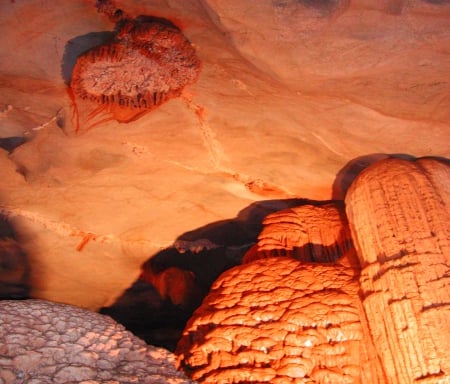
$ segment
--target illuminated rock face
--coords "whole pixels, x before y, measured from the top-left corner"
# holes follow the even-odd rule
[[[60,76],[67,52],[75,46],[70,64],[94,44],[110,44],[90,35],[96,31],[120,31],[93,7],[94,1],[76,0],[57,3],[52,0],[0,1],[0,129],[7,151],[0,149],[0,214],[13,224],[30,264],[30,284],[33,297],[79,305],[94,310],[110,305],[140,276],[140,265],[189,231],[235,217],[236,213],[262,199],[289,198],[330,199],[336,196],[331,188],[337,174],[347,163],[362,156],[404,153],[416,156],[449,156],[448,131],[450,120],[450,96],[448,90],[450,23],[450,1],[414,0],[403,1],[273,0],[192,0],[150,1],[118,0],[116,4],[129,13],[131,21],[142,15],[153,15],[174,21],[193,45],[203,66],[198,80],[188,87],[192,102],[176,97],[126,126],[111,119],[82,135],[71,136],[71,105],[66,90],[73,67],[67,66],[66,76]],[[76,96],[80,116],[109,106]],[[146,58],[133,52],[140,63],[151,64]],[[130,38],[125,29],[119,38]],[[94,124],[101,116],[89,120]]]
[[[319,205],[305,205],[291,208],[268,215],[263,222],[264,228],[259,236],[257,245],[245,255],[243,262],[246,263],[256,259],[281,255],[290,256],[305,262],[334,262],[346,252],[352,248],[352,241],[342,202],[337,201]]]
[[[183,88],[197,79],[200,67],[200,62],[191,44],[183,35],[180,30],[169,21],[145,16],[141,16],[137,18],[122,20],[118,23],[119,29],[112,41],[93,48],[80,56],[77,61],[73,70],[70,88],[75,96],[92,101],[104,107],[91,113],[87,118],[91,119],[103,109],[111,113],[114,119],[120,122],[129,122],[139,117],[158,106],[172,97],[180,95]]]
[[[136,1],[76,0],[57,3],[53,0],[4,1],[0,1],[0,215],[13,225],[30,264],[30,284],[32,297],[78,305],[95,311],[111,304],[138,279],[141,264],[164,248],[170,247],[181,235],[218,221],[233,219],[237,213],[262,200],[301,198],[325,201],[336,197],[333,181],[348,162],[367,156],[371,159],[393,153],[450,157],[448,134],[450,119],[450,99],[448,89],[450,25],[450,2],[417,0],[400,1],[334,0],[206,0]],[[152,31],[168,31],[171,27],[139,19],[139,15],[151,15],[173,21],[191,44],[179,44],[195,53],[202,64],[198,79],[183,89],[183,97],[175,97],[153,109],[119,109],[120,104],[96,102],[104,95],[116,99],[116,92],[108,93],[108,76],[93,85],[89,73],[99,74],[111,63],[108,74],[114,83],[119,63],[138,76],[132,82],[150,102],[153,89],[134,71],[143,65],[154,71],[159,62],[130,47]],[[80,135],[73,136],[73,103],[66,92],[78,57],[77,76],[87,82],[75,96],[80,120]],[[130,53],[140,66],[133,67],[128,59],[116,62],[111,54],[116,46],[118,54]],[[107,15],[123,20],[127,18],[132,29],[122,29]],[[135,119],[128,124],[119,124],[108,112],[111,107],[120,119]],[[126,100],[126,82],[116,81],[122,100]],[[190,57],[173,46],[166,51]],[[127,101],[132,104],[139,97],[132,91]],[[144,38],[146,44],[162,41]],[[89,120],[90,112],[100,112]],[[85,132],[90,123],[96,128]]]
[[[377,163],[366,170],[353,182],[346,196],[347,212],[354,241],[362,268],[360,281],[363,304],[373,338],[377,340],[376,347],[388,377],[398,383],[427,382],[437,382],[450,378],[450,328],[448,322],[450,318],[450,203],[450,168],[442,162],[429,159],[420,159],[414,162],[397,159],[389,159]]]
[[[361,308],[358,298],[358,275],[353,269],[337,264],[324,265],[304,264],[291,258],[280,257],[260,260],[229,270],[221,276],[202,305],[185,328],[184,336],[177,347],[182,366],[193,378],[202,382],[213,383],[227,382],[232,383],[249,382],[256,383],[320,382],[327,380],[334,383],[353,382],[377,383],[378,374],[369,363],[372,346],[366,342],[367,338],[366,330],[361,322]]]
[[[331,244],[342,243],[336,234],[350,232],[341,207],[330,204],[317,209],[301,207],[269,215],[259,240],[260,251],[256,247],[246,257],[249,263],[226,272],[217,280],[209,294],[188,324],[177,349],[181,366],[194,378],[202,382],[287,382],[380,383],[443,382],[450,377],[448,310],[449,296],[449,191],[450,169],[444,162],[423,158],[414,162],[398,159],[387,159],[368,167],[353,183],[346,196],[346,209],[356,250],[351,247],[337,263],[304,263],[285,257],[266,257],[279,254],[283,244],[287,255],[295,257],[295,246],[310,250],[309,260],[314,260],[314,247],[304,247],[316,239],[336,239]],[[320,208],[324,219],[318,229]],[[323,235],[328,227],[329,236]]]
[[[76,307],[37,300],[24,301],[0,301],[0,383],[13,383],[20,382],[49,384],[54,383],[82,382],[91,383],[191,383],[186,377],[175,369],[173,354],[163,349],[149,346],[108,317]]]

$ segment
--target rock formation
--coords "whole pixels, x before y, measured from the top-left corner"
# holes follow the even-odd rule
[[[352,234],[362,268],[360,280],[362,300],[372,336],[376,343],[376,351],[382,362],[387,376],[397,383],[428,382],[438,383],[450,379],[450,277],[450,166],[443,161],[424,158],[416,161],[407,161],[399,159],[389,159],[381,161],[363,171],[352,184],[346,196],[347,213]]]
[[[201,289],[196,281],[196,277],[192,271],[188,271],[175,267],[170,267],[160,272],[154,272],[149,265],[145,269],[145,264],[140,279],[150,284],[156,289],[163,300],[170,300],[171,303],[184,309],[194,309],[201,303],[202,293]]]
[[[246,263],[258,258],[284,255],[292,257],[305,262],[333,262],[353,247],[351,237],[342,202],[337,201],[318,205],[308,204],[291,208],[268,215],[263,221],[264,228],[258,238],[258,242],[245,256],[243,262]]]
[[[20,247],[27,255],[30,296],[96,310],[114,305],[140,276],[141,266],[189,231],[189,242],[205,239],[228,249],[228,242],[218,242],[196,230],[235,218],[238,213],[262,200],[303,198],[313,200],[341,199],[354,175],[377,159],[391,155],[450,157],[448,141],[450,121],[450,1],[429,0],[227,0],[83,0],[59,1],[49,0],[0,1],[0,215],[14,227]],[[150,71],[159,63],[140,51],[123,47],[124,43],[139,47],[138,39],[156,31],[180,38],[164,20],[171,20],[202,64],[198,78],[183,89],[181,97],[174,97],[146,113],[150,109],[122,107],[117,103],[98,103],[110,85],[103,77],[95,86],[88,75],[115,63],[113,49],[129,54]],[[67,91],[78,57],[84,67],[75,70],[86,84],[71,100]],[[154,90],[133,76],[133,81],[151,104]],[[83,134],[73,135],[72,107],[76,106]],[[125,72],[114,85],[126,90]],[[136,104],[137,93],[118,97]],[[307,251],[293,241],[290,252]],[[152,290],[152,303],[160,304],[159,296]],[[154,15],[155,25],[139,15]],[[138,318],[144,312],[122,311]],[[176,255],[186,263],[187,253]],[[356,159],[356,168],[345,168]],[[227,231],[225,241],[235,235]],[[174,45],[167,52],[178,53]],[[115,80],[117,70],[108,73]],[[199,281],[206,281],[194,270]]]
[[[69,90],[82,99],[88,99],[104,107],[93,111],[88,117],[92,118],[104,109],[111,113],[114,119],[120,122],[130,122],[174,96],[179,96],[183,88],[197,79],[200,68],[200,62],[191,44],[171,21],[148,16],[142,16],[132,19],[120,10],[113,11],[114,5],[107,2],[108,7],[100,6],[99,9],[117,22],[117,32],[112,40],[91,49],[79,56],[73,70]]]
[[[450,168],[446,162],[434,159],[405,160],[396,158],[379,161],[362,172],[351,185],[346,197],[349,225],[339,206],[329,204],[314,208],[305,206],[270,215],[260,237],[260,253],[254,248],[246,258],[249,263],[232,269],[221,275],[204,301],[189,322],[177,347],[180,365],[195,379],[207,383],[227,381],[231,383],[292,382],[381,383],[444,382],[450,378],[449,339],[449,267],[450,263],[449,206]],[[347,252],[336,262],[328,262],[327,258],[312,263],[322,240],[332,239],[331,244],[348,244]],[[303,247],[303,262],[283,257],[269,257],[280,253],[283,245],[287,255],[296,257],[295,247]],[[357,249],[350,247],[349,236],[339,238],[338,234],[348,234],[350,230]],[[317,247],[305,247],[312,239],[318,239]],[[343,247],[333,247],[339,253]],[[323,221],[317,214],[322,211]]]
[[[278,257],[259,260],[232,269],[224,273],[213,286],[210,293],[188,323],[177,349],[181,366],[196,380],[207,383],[256,383],[329,382],[337,383],[350,382],[377,383],[383,373],[376,369],[376,359],[372,352],[367,331],[361,319],[362,308],[358,299],[358,276],[354,270],[338,264],[321,265],[305,264],[291,258]]]
[[[121,383],[191,383],[186,377],[175,368],[173,355],[164,349],[148,346],[110,318],[96,313],[72,306],[37,300],[11,301],[0,301],[0,383],[40,383],[44,384],[86,382],[91,384],[100,383],[116,384]]]
[[[448,141],[450,102],[448,89],[450,22],[450,2],[416,0],[371,2],[366,0],[245,0],[143,0],[76,0],[57,3],[53,0],[4,1],[0,1],[0,212],[16,229],[29,261],[31,293],[33,297],[77,305],[94,310],[111,305],[138,279],[142,263],[174,243],[181,234],[235,217],[237,213],[262,200],[297,198],[324,200],[341,198],[332,187],[338,172],[352,160],[369,155],[409,154],[413,156],[450,156]],[[202,67],[197,80],[184,88],[182,97],[175,97],[125,125],[113,119],[100,123],[103,118],[110,117],[108,105],[95,102],[108,83],[102,79],[95,91],[92,83],[86,88],[93,99],[74,95],[83,134],[73,136],[73,104],[67,92],[77,58],[95,57],[96,63],[105,65],[110,56],[96,56],[102,46],[105,51],[127,41],[134,45],[136,36],[121,26],[154,31],[140,14],[173,21],[194,50]],[[134,50],[128,52],[142,64],[150,66],[155,62]],[[88,73],[100,67],[80,70],[80,76],[88,81]],[[340,186],[352,178],[346,173]],[[131,118],[131,110],[126,109],[125,117]],[[83,131],[90,123],[95,129]]]

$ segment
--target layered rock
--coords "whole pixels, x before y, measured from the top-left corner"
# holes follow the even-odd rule
[[[181,366],[194,378],[206,383],[227,382],[328,382],[438,383],[447,382],[450,376],[449,342],[450,336],[448,325],[450,296],[450,234],[449,230],[450,168],[446,160],[424,158],[414,161],[391,157],[371,165],[356,178],[346,195],[347,221],[341,207],[329,204],[314,208],[306,206],[282,211],[268,216],[257,246],[246,255],[247,264],[235,268],[222,275],[188,324],[177,349]],[[310,239],[332,239],[331,244],[343,244],[341,234],[349,241],[349,230],[355,243],[336,263],[325,263],[327,257],[319,258],[318,263],[296,261],[295,248],[313,243]],[[313,261],[317,250],[328,249],[320,243],[318,248],[306,247],[304,260]],[[292,257],[272,257],[283,253]],[[342,248],[334,246],[336,255]]]
[[[342,202],[337,201],[316,205],[308,204],[291,208],[268,215],[263,221],[264,227],[258,238],[258,242],[245,256],[243,262],[246,263],[259,258],[281,255],[289,256],[305,262],[333,262],[352,248],[352,241]]]
[[[279,257],[258,260],[248,264],[236,267],[224,273],[214,284],[210,293],[188,323],[176,351],[179,356],[180,364],[194,379],[207,383],[295,383],[317,382],[350,383],[382,383],[383,375],[374,355],[358,296],[358,271],[339,264],[303,264],[291,258]]]
[[[450,329],[447,322],[450,317],[450,201],[450,168],[446,162],[424,158],[414,162],[398,159],[387,159],[374,164],[361,173],[350,187],[346,197],[347,212],[353,237],[362,269],[360,281],[362,298],[370,329],[376,343],[376,349],[391,382],[401,383],[424,382],[443,382],[450,378]]]

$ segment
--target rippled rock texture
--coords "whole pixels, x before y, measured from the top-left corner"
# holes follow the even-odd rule
[[[184,375],[175,369],[173,354],[163,349],[149,346],[126,330],[109,317],[72,306],[37,300],[26,300],[22,301],[0,301],[0,383],[40,383],[44,384],[85,382],[90,384],[101,383],[117,384],[122,383],[191,383]]]
[[[197,79],[200,68],[200,62],[191,44],[177,27],[168,20],[147,16],[140,16],[134,19],[125,17],[118,21],[114,39],[91,49],[79,56],[73,70],[70,89],[75,95],[81,98],[90,100],[102,106],[87,117],[92,118],[103,110],[111,113],[114,119],[120,122],[129,122],[139,117],[158,106],[172,97],[180,95],[183,88]]]
[[[353,248],[351,237],[342,201],[335,201],[316,205],[308,204],[291,208],[268,215],[263,221],[264,227],[258,238],[258,242],[244,257],[243,262],[246,263],[259,258],[284,255],[293,257],[304,262],[334,262],[345,253]]]
[[[209,383],[236,383],[247,382],[256,383],[325,382],[329,380],[334,383],[347,382],[376,382],[377,372],[371,372],[369,363],[375,356],[370,356],[372,346],[367,343],[368,336],[361,320],[361,306],[357,295],[359,287],[357,275],[352,269],[336,264],[324,265],[304,264],[291,258],[280,257],[260,260],[233,269],[223,274],[215,284],[203,304],[186,327],[183,338],[177,347],[181,365],[196,380]]]
[[[371,333],[376,341],[376,350],[381,359],[387,375],[394,382],[404,383],[419,382],[443,382],[450,380],[450,328],[448,324],[450,312],[450,169],[448,162],[424,158],[413,162],[397,159],[384,160],[364,170],[351,186],[346,197],[347,212],[354,241],[362,268],[360,281],[361,296]]]
[[[448,325],[450,296],[449,270],[450,266],[449,197],[450,168],[447,161],[427,158],[411,161],[396,158],[379,161],[362,172],[351,185],[346,197],[347,224],[342,205],[328,204],[316,209],[307,206],[282,211],[267,218],[260,239],[261,249],[268,245],[258,261],[258,249],[250,251],[249,262],[225,272],[215,283],[211,291],[188,324],[177,349],[180,364],[193,378],[206,383],[226,382],[235,383],[306,383],[321,382],[344,383],[442,383],[450,379],[449,339]],[[313,262],[316,248],[308,246],[312,239],[334,239],[333,243],[339,243],[337,234],[351,232],[356,247],[348,246],[347,252],[336,262]],[[295,259],[294,245],[310,251],[305,263]],[[289,258],[276,256],[280,251],[282,243]],[[311,213],[321,210],[324,221]]]

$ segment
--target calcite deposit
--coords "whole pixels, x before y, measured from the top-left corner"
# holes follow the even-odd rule
[[[348,223],[341,204],[324,204],[316,208],[304,206],[269,215],[261,235],[257,246],[244,257],[247,263],[227,271],[216,281],[207,297],[188,323],[177,348],[180,366],[193,378],[206,383],[291,383],[329,382],[338,383],[444,383],[450,379],[449,339],[450,263],[449,201],[450,167],[447,160],[424,158],[413,161],[396,158],[382,160],[370,166],[359,175],[349,188],[345,199]],[[347,244],[347,251],[337,261],[320,258],[314,263],[320,243],[329,244]],[[337,259],[343,248],[333,246]],[[283,244],[288,258],[279,256]],[[303,249],[300,259],[295,246]],[[338,239],[343,232],[346,243]],[[352,248],[349,232],[356,245]]]
[[[291,208],[268,215],[263,221],[264,228],[258,237],[258,242],[244,257],[243,262],[247,263],[255,259],[280,255],[290,256],[305,262],[334,262],[353,247],[350,233],[342,201],[324,203],[316,202],[316,205],[307,204]]]
[[[149,346],[108,317],[79,308],[67,305],[37,300],[11,301],[0,301],[0,382],[5,384],[14,383],[39,383],[43,384],[72,383],[103,383],[114,384],[125,383],[173,384],[192,383],[183,374],[176,370],[173,355],[164,349]]]
[[[102,111],[111,113],[115,120],[122,122],[129,122],[139,117],[158,106],[172,97],[180,95],[183,88],[197,79],[200,68],[200,62],[193,47],[178,28],[168,20],[147,16],[140,16],[133,19],[123,16],[118,20],[115,34],[113,39],[91,49],[79,56],[73,69],[69,91],[73,96],[74,107],[78,119],[78,111],[75,96],[92,101],[104,107],[92,112],[87,116],[90,120]],[[78,120],[77,131],[80,124]]]
[[[291,258],[277,257],[258,260],[240,267],[236,267],[223,274],[214,285],[204,302],[187,325],[177,350],[181,366],[196,380],[207,383],[256,383],[329,382],[337,383],[352,382],[377,383],[382,372],[377,370],[377,363],[367,331],[362,322],[362,309],[358,297],[358,272],[338,264],[323,265],[305,264]]]
[[[410,159],[427,156],[450,159],[449,137],[450,129],[450,2],[433,0],[226,0],[76,0],[56,2],[52,0],[0,1],[0,216],[12,229],[14,244],[2,242],[4,251],[0,286],[9,298],[26,296],[71,304],[95,311],[123,303],[139,279],[147,262],[173,250],[175,256],[156,270],[161,285],[163,269],[180,268],[188,283],[191,270],[203,291],[225,269],[237,263],[245,249],[256,243],[254,258],[293,254],[313,269],[332,261],[348,272],[356,262],[336,259],[335,251],[352,259],[347,236],[361,220],[375,222],[368,211],[355,216],[348,210],[350,229],[341,236],[342,215],[334,213],[326,230],[302,223],[302,217],[320,218],[324,203],[343,199],[355,176],[379,160],[391,157]],[[427,341],[422,352],[407,352],[406,340],[445,326],[434,308],[446,308],[447,299],[441,296],[447,272],[444,225],[402,236],[399,244],[388,242],[386,254],[379,254],[381,238],[392,234],[371,226],[371,235],[358,228],[361,238],[351,235],[359,254],[373,245],[376,254],[358,255],[362,265],[360,286],[363,310],[370,322],[390,324],[399,307],[412,306],[404,316],[418,316],[417,323],[404,321],[398,334],[403,340],[391,341],[391,330],[378,332],[380,343],[373,347],[385,371],[404,380],[447,380],[439,341]],[[171,289],[140,291],[142,302],[132,297],[134,308],[151,308],[145,312],[122,310],[121,315],[148,320],[147,313],[160,324],[173,324],[176,317],[152,309],[186,300]],[[409,233],[410,224],[434,212],[444,205],[435,203],[423,207],[411,186],[409,205],[417,207],[416,217],[401,222],[402,233]],[[297,208],[266,220],[274,220],[257,239],[263,215],[288,209],[296,199],[307,199],[314,208]],[[433,167],[433,171],[424,173],[430,184],[441,185],[440,200],[446,201],[447,170]],[[419,242],[417,252],[424,266],[417,280],[413,272],[417,257],[408,263],[415,236],[430,244],[431,250]],[[380,194],[390,196],[393,204],[398,197],[375,186],[362,200],[376,205]],[[405,285],[409,287],[404,299],[399,291],[386,298],[378,293]],[[348,193],[347,209],[362,210],[354,192]],[[383,313],[374,315],[371,299],[381,295]],[[176,252],[179,241],[184,241],[189,252]],[[421,185],[416,190],[429,198],[434,195]],[[196,253],[197,244],[210,244],[207,250]],[[149,48],[152,43],[165,53],[159,56]],[[257,251],[264,241],[275,248]],[[166,84],[175,97],[165,99]],[[171,63],[187,64],[187,73]],[[419,363],[407,361],[405,356],[417,356]],[[122,107],[116,98],[137,107]],[[399,348],[401,359],[391,362],[397,355],[393,348]],[[389,208],[379,204],[373,214]],[[391,273],[404,270],[409,278]],[[202,268],[193,269],[194,256]],[[141,68],[154,77],[139,74]],[[153,108],[143,108],[143,100]],[[377,291],[372,296],[370,283]]]
[[[450,328],[447,323],[450,316],[450,170],[449,161],[424,158],[413,162],[399,159],[390,159],[379,162],[362,172],[350,187],[346,197],[347,212],[352,234],[362,268],[360,280],[361,288],[361,297],[373,339],[377,341],[376,348],[388,376],[398,383],[425,382],[444,382],[450,380]]]
[[[33,297],[75,304],[95,310],[112,304],[139,278],[141,265],[164,248],[171,247],[181,235],[190,231],[192,241],[204,238],[201,228],[236,217],[240,212],[263,200],[298,198],[325,200],[342,197],[342,190],[332,187],[337,175],[343,176],[338,185],[348,185],[355,172],[339,174],[351,161],[366,165],[388,154],[450,157],[448,144],[450,117],[449,83],[450,3],[419,0],[371,2],[367,1],[217,0],[116,0],[113,8],[96,8],[111,1],[75,0],[56,4],[51,0],[0,1],[0,214],[13,226],[30,265],[29,280]],[[103,105],[75,95],[81,126],[75,136],[74,104],[67,91],[76,62],[117,40],[134,44],[133,35],[117,26],[118,20],[129,19],[133,28],[153,29],[144,20],[134,22],[142,15],[167,20],[180,30],[202,65],[196,81],[183,87],[183,97],[175,97],[128,124],[102,119],[111,117],[106,109],[90,119],[89,114]],[[150,64],[146,57],[133,51],[138,62]],[[105,66],[108,55],[99,60]],[[227,247],[226,241],[215,245]]]

